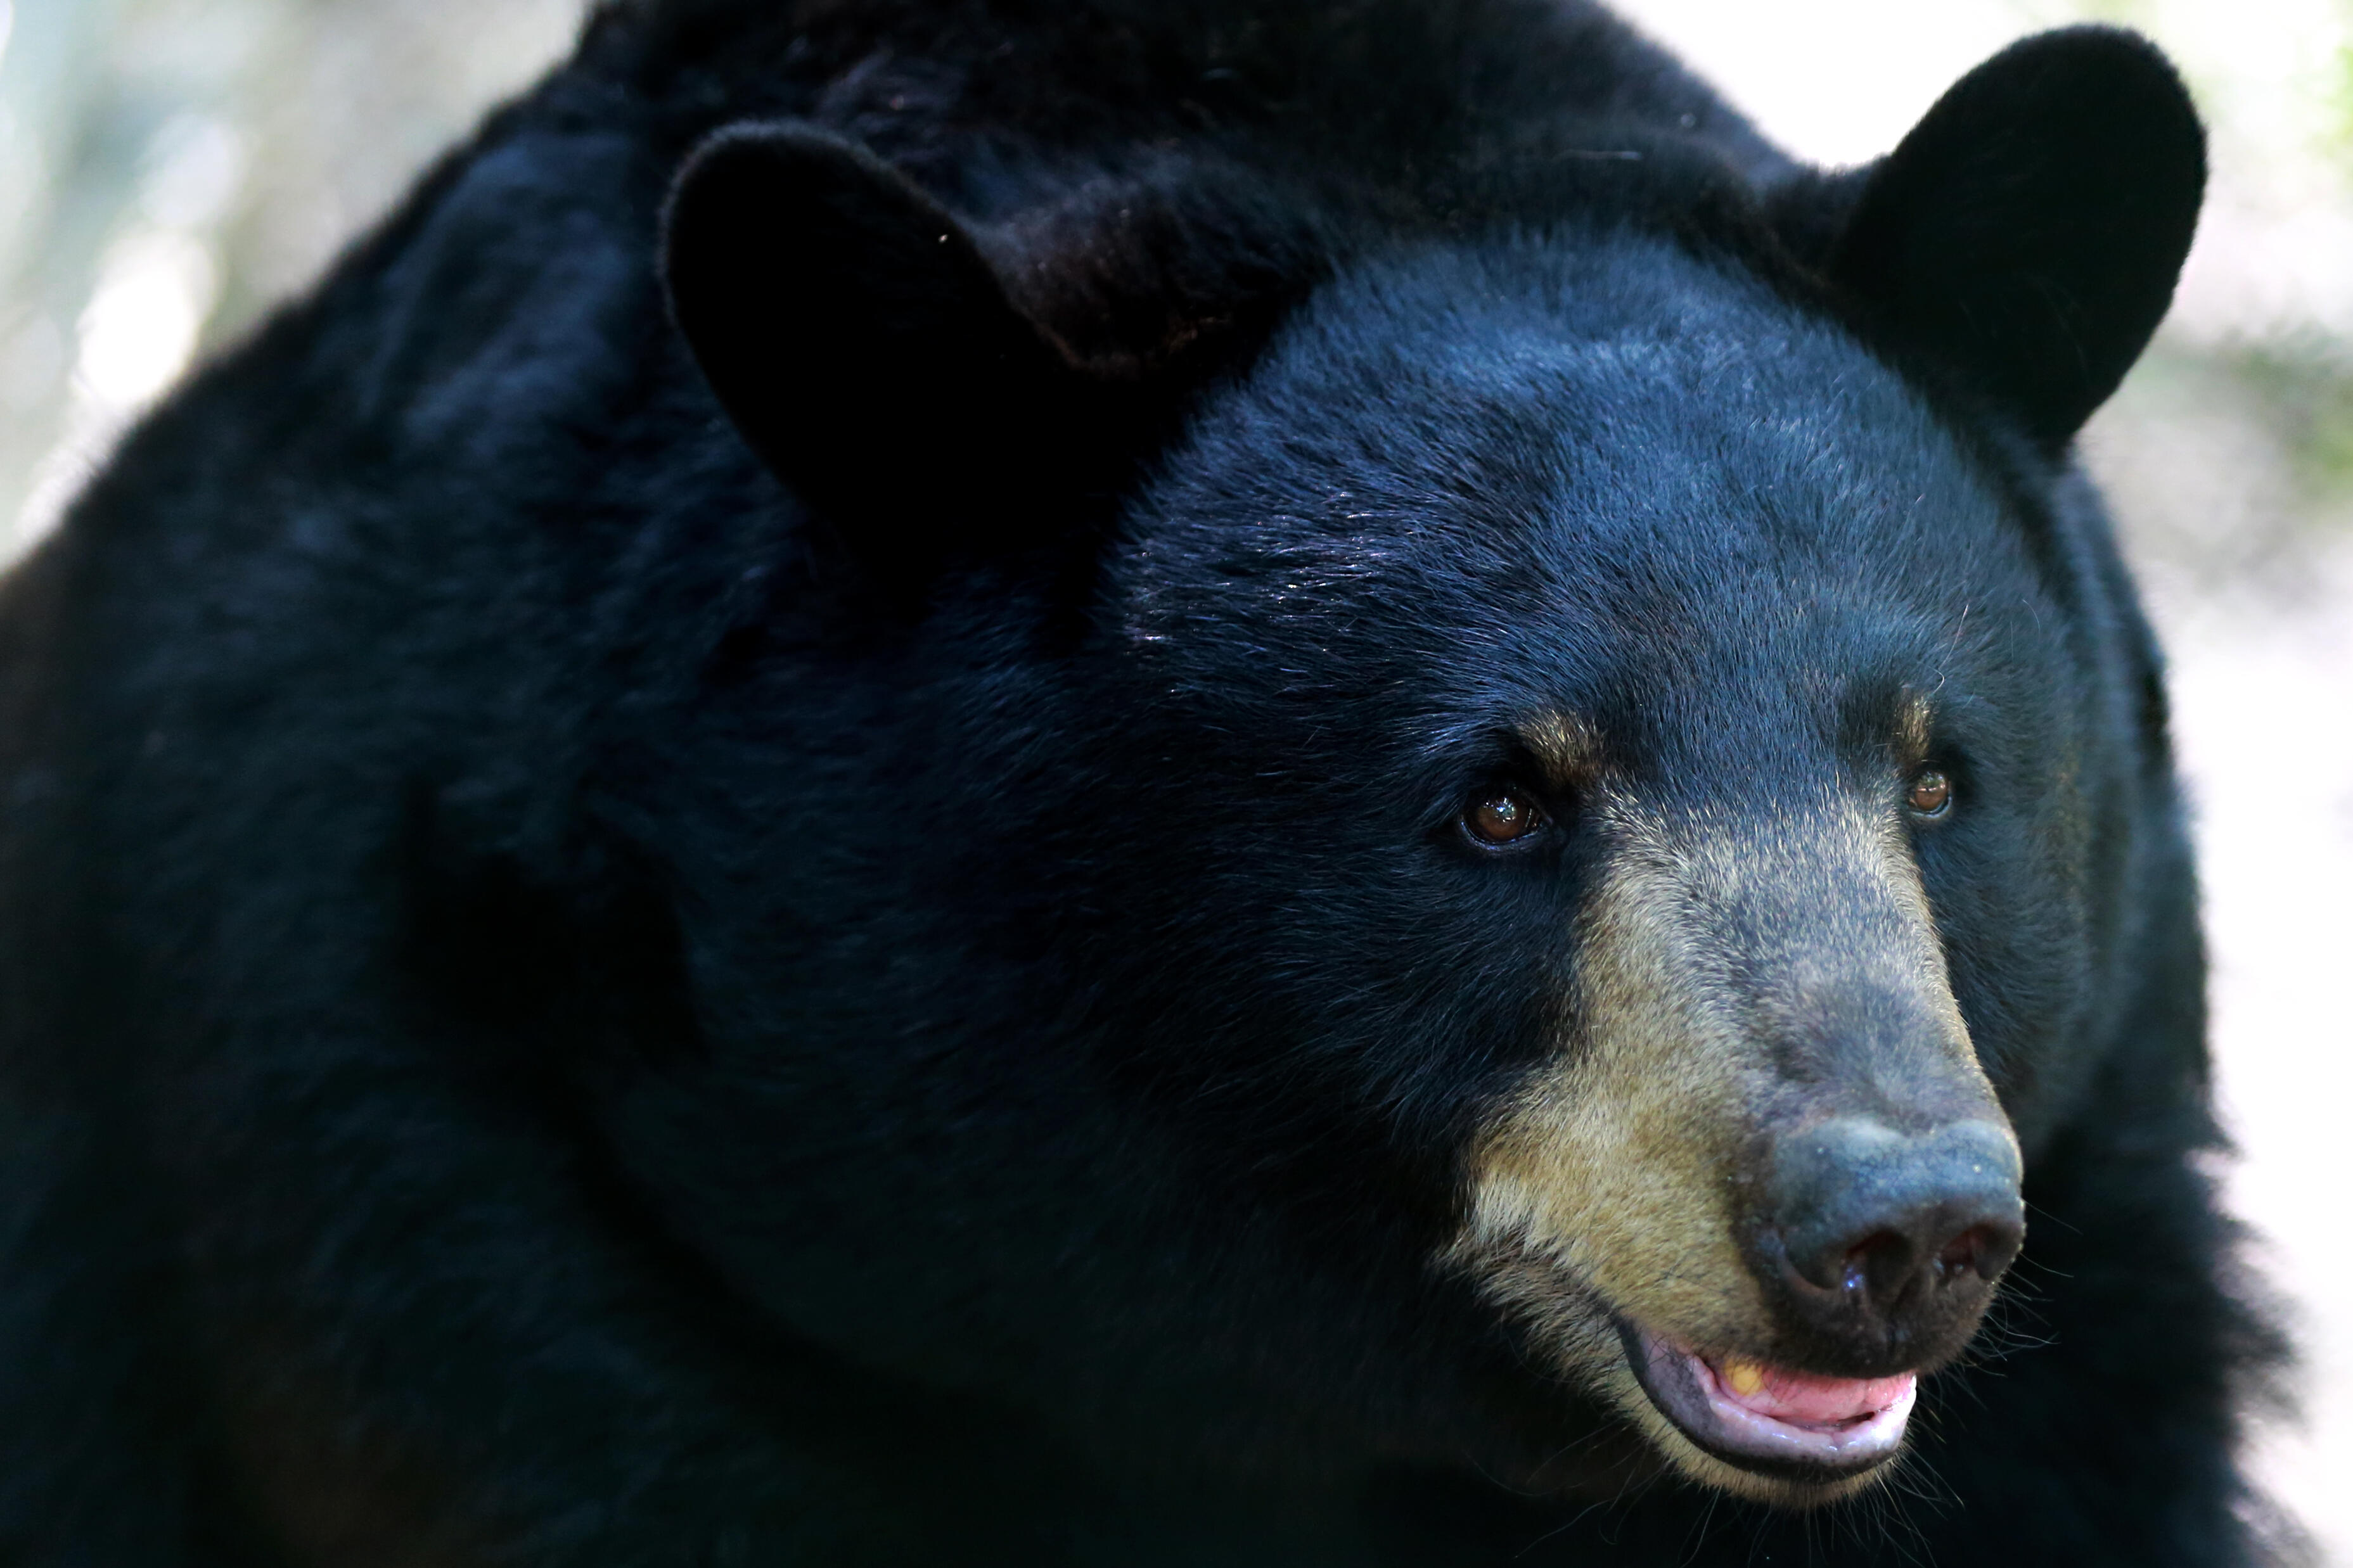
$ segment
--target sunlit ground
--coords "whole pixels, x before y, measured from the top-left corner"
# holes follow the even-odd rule
[[[2353,1568],[2353,1248],[2339,1245],[2353,1166],[2353,1028],[2341,1004],[2353,929],[2353,7],[2328,0],[1628,0],[1622,8],[1700,68],[1786,146],[1823,163],[1856,162],[1887,149],[1955,76],[2023,31],[2081,19],[2121,21],[2147,30],[2180,59],[2215,130],[2213,195],[2172,324],[2084,443],[2117,508],[2173,657],[2179,735],[2198,805],[2216,972],[2216,1042],[2222,1101],[2245,1155],[2230,1176],[2233,1204],[2265,1238],[2260,1256],[2298,1312],[2306,1426],[2266,1432],[2256,1458],[2264,1482],[2305,1520],[2339,1568]],[[122,426],[202,353],[305,279],[489,100],[525,80],[565,47],[578,0],[0,0],[0,557],[38,537]]]

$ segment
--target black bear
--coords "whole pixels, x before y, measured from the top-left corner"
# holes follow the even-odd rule
[[[324,280],[143,423],[0,605],[0,1560],[54,1565],[1752,1563],[2236,1564],[2269,1551],[2232,1458],[2239,1404],[2275,1355],[2210,1192],[2200,943],[2157,654],[2072,443],[2166,310],[2201,198],[2202,131],[2173,71],[2133,35],[2088,27],[2029,38],[1966,77],[1883,162],[1838,174],[1793,163],[1650,43],[1579,0],[608,0],[569,63],[491,121]]]

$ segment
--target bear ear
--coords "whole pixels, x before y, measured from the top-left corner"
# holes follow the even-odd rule
[[[1120,428],[1128,390],[1082,370],[1009,299],[1003,281],[964,226],[902,175],[862,149],[827,134],[788,124],[737,127],[719,133],[687,162],[671,192],[664,224],[662,271],[673,317],[721,404],[749,445],[787,485],[836,525],[851,552],[902,581],[954,554],[997,552],[1045,542],[1064,528],[1080,497],[1114,486],[1134,448]]]
[[[1894,153],[1869,171],[1827,259],[1829,275],[1862,306],[1864,325],[1900,351],[1928,357],[2020,419],[2043,447],[2056,454],[2117,385],[2165,314],[2194,231],[2205,179],[2204,132],[2181,81],[2153,45],[2127,31],[2084,26],[2023,39],[1976,68],[1946,93]]]

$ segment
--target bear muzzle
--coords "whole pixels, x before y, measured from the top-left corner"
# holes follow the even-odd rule
[[[1776,1360],[1704,1352],[1620,1316],[1617,1324],[1627,1364],[1644,1396],[1686,1438],[1709,1456],[1752,1474],[1814,1487],[1863,1477],[1900,1453],[1922,1370],[1949,1361],[1968,1341],[2024,1236],[2019,1152],[2005,1126],[1966,1118],[1908,1135],[1873,1117],[1831,1117],[1772,1139],[1765,1205],[1748,1247],[1753,1273],[1767,1286]]]
[[[1584,913],[1577,988],[1562,1052],[1502,1104],[1471,1160],[1469,1221],[1452,1256],[1552,1358],[1612,1403],[1687,1473],[1753,1496],[1804,1504],[1848,1490],[1900,1452],[1918,1379],[1961,1354],[2023,1241],[2022,1156],[1955,1004],[1915,865],[1860,805],[1831,795],[1814,815],[1757,832],[1658,816],[1628,823]]]

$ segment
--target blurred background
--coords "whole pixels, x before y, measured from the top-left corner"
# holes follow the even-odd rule
[[[2212,126],[2213,185],[2176,309],[2154,350],[2084,436],[2088,458],[2109,489],[2173,660],[2179,733],[2199,816],[2216,973],[2215,1038],[2222,1105],[2242,1152],[2225,1178],[2304,1344],[2301,1422],[2274,1421],[2258,1435],[2257,1472],[2338,1568],[2353,1568],[2353,0],[1621,0],[1620,9],[1688,58],[1785,146],[1820,163],[1857,163],[1889,148],[1954,77],[2024,31],[2089,18],[2140,27],[2179,61]],[[425,161],[565,52],[582,11],[570,0],[0,0],[0,560],[37,542],[129,421],[203,355],[314,277],[346,239],[388,207]]]

